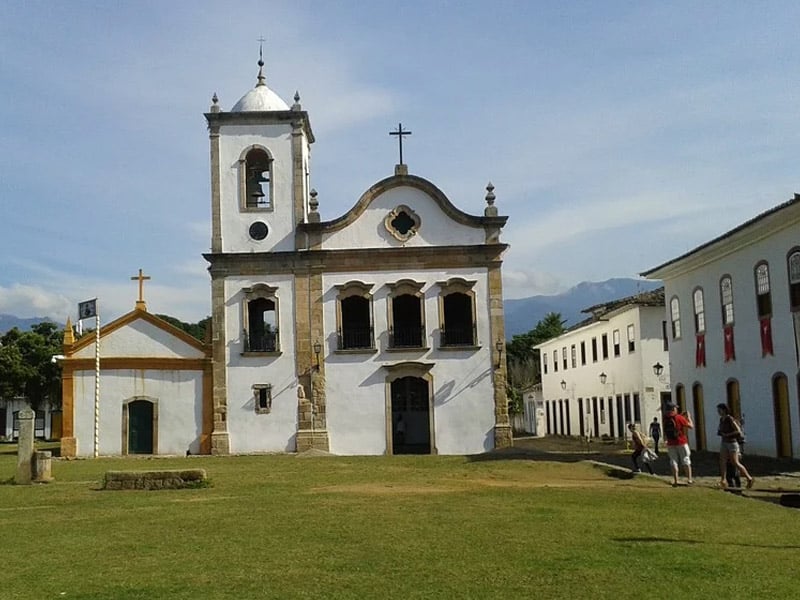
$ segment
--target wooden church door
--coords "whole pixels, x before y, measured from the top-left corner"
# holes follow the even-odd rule
[[[128,406],[128,452],[131,454],[153,454],[153,404],[145,400],[137,400],[132,402]]]
[[[431,433],[428,382],[421,378],[409,376],[397,379],[391,383],[392,439],[393,454],[429,454],[431,450]]]

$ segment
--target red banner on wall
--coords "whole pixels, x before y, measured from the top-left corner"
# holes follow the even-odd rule
[[[774,355],[772,336],[771,331],[771,317],[765,317],[760,320],[761,343],[762,349],[762,357],[766,356],[767,354]]]
[[[705,334],[696,334],[696,367],[706,367],[706,361]]]
[[[727,362],[735,360],[735,351],[734,336],[733,325],[728,325],[724,327],[724,361]]]

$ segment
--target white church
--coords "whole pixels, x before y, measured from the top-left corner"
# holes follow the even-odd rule
[[[312,448],[337,454],[473,454],[511,445],[505,382],[505,341],[501,269],[506,247],[499,235],[508,217],[498,215],[492,184],[487,185],[482,216],[462,212],[430,181],[410,173],[401,158],[392,175],[369,187],[346,214],[325,222],[320,217],[317,194],[310,186],[313,131],[297,94],[291,107],[266,86],[261,60],[256,85],[226,112],[215,97],[206,117],[210,136],[211,251],[205,255],[211,276],[212,332],[210,347],[194,343],[146,311],[143,300],[132,313],[101,329],[101,338],[137,339],[137,351],[167,353],[158,359],[128,361],[126,344],[116,344],[120,357],[101,356],[101,379],[117,366],[115,387],[103,386],[96,419],[98,440],[92,440],[92,393],[88,341],[65,344],[63,456],[91,456],[94,442],[102,454],[303,452]]]

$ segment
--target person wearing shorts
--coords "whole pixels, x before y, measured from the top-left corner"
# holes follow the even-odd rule
[[[740,461],[741,450],[739,444],[742,434],[741,428],[736,420],[730,413],[729,407],[726,404],[722,403],[717,405],[717,410],[720,417],[720,422],[717,434],[721,437],[720,451],[719,455],[721,476],[719,485],[722,489],[726,487],[726,474],[728,462],[747,480],[747,488],[752,488],[754,480],[745,467]]]
[[[666,442],[673,479],[673,487],[678,485],[679,473],[680,465],[684,468],[688,485],[693,484],[691,460],[691,452],[689,447],[687,434],[688,430],[693,428],[693,424],[691,416],[687,411],[682,414],[677,413],[677,408],[675,404],[670,404],[666,407],[665,424],[664,430],[666,431],[668,425],[666,421],[670,419],[674,420],[675,437],[666,436]]]

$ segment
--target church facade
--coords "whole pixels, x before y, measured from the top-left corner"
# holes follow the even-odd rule
[[[210,135],[212,211],[211,252],[205,254],[211,278],[213,383],[211,449],[214,454],[319,450],[345,455],[418,453],[469,454],[511,445],[505,384],[504,329],[501,274],[502,257],[507,247],[499,238],[507,217],[498,216],[490,183],[482,216],[463,213],[430,181],[409,173],[402,159],[392,175],[369,187],[346,214],[323,222],[316,193],[310,186],[312,131],[308,113],[302,109],[297,94],[291,107],[268,88],[260,70],[257,85],[226,113],[215,98],[206,116]]]

